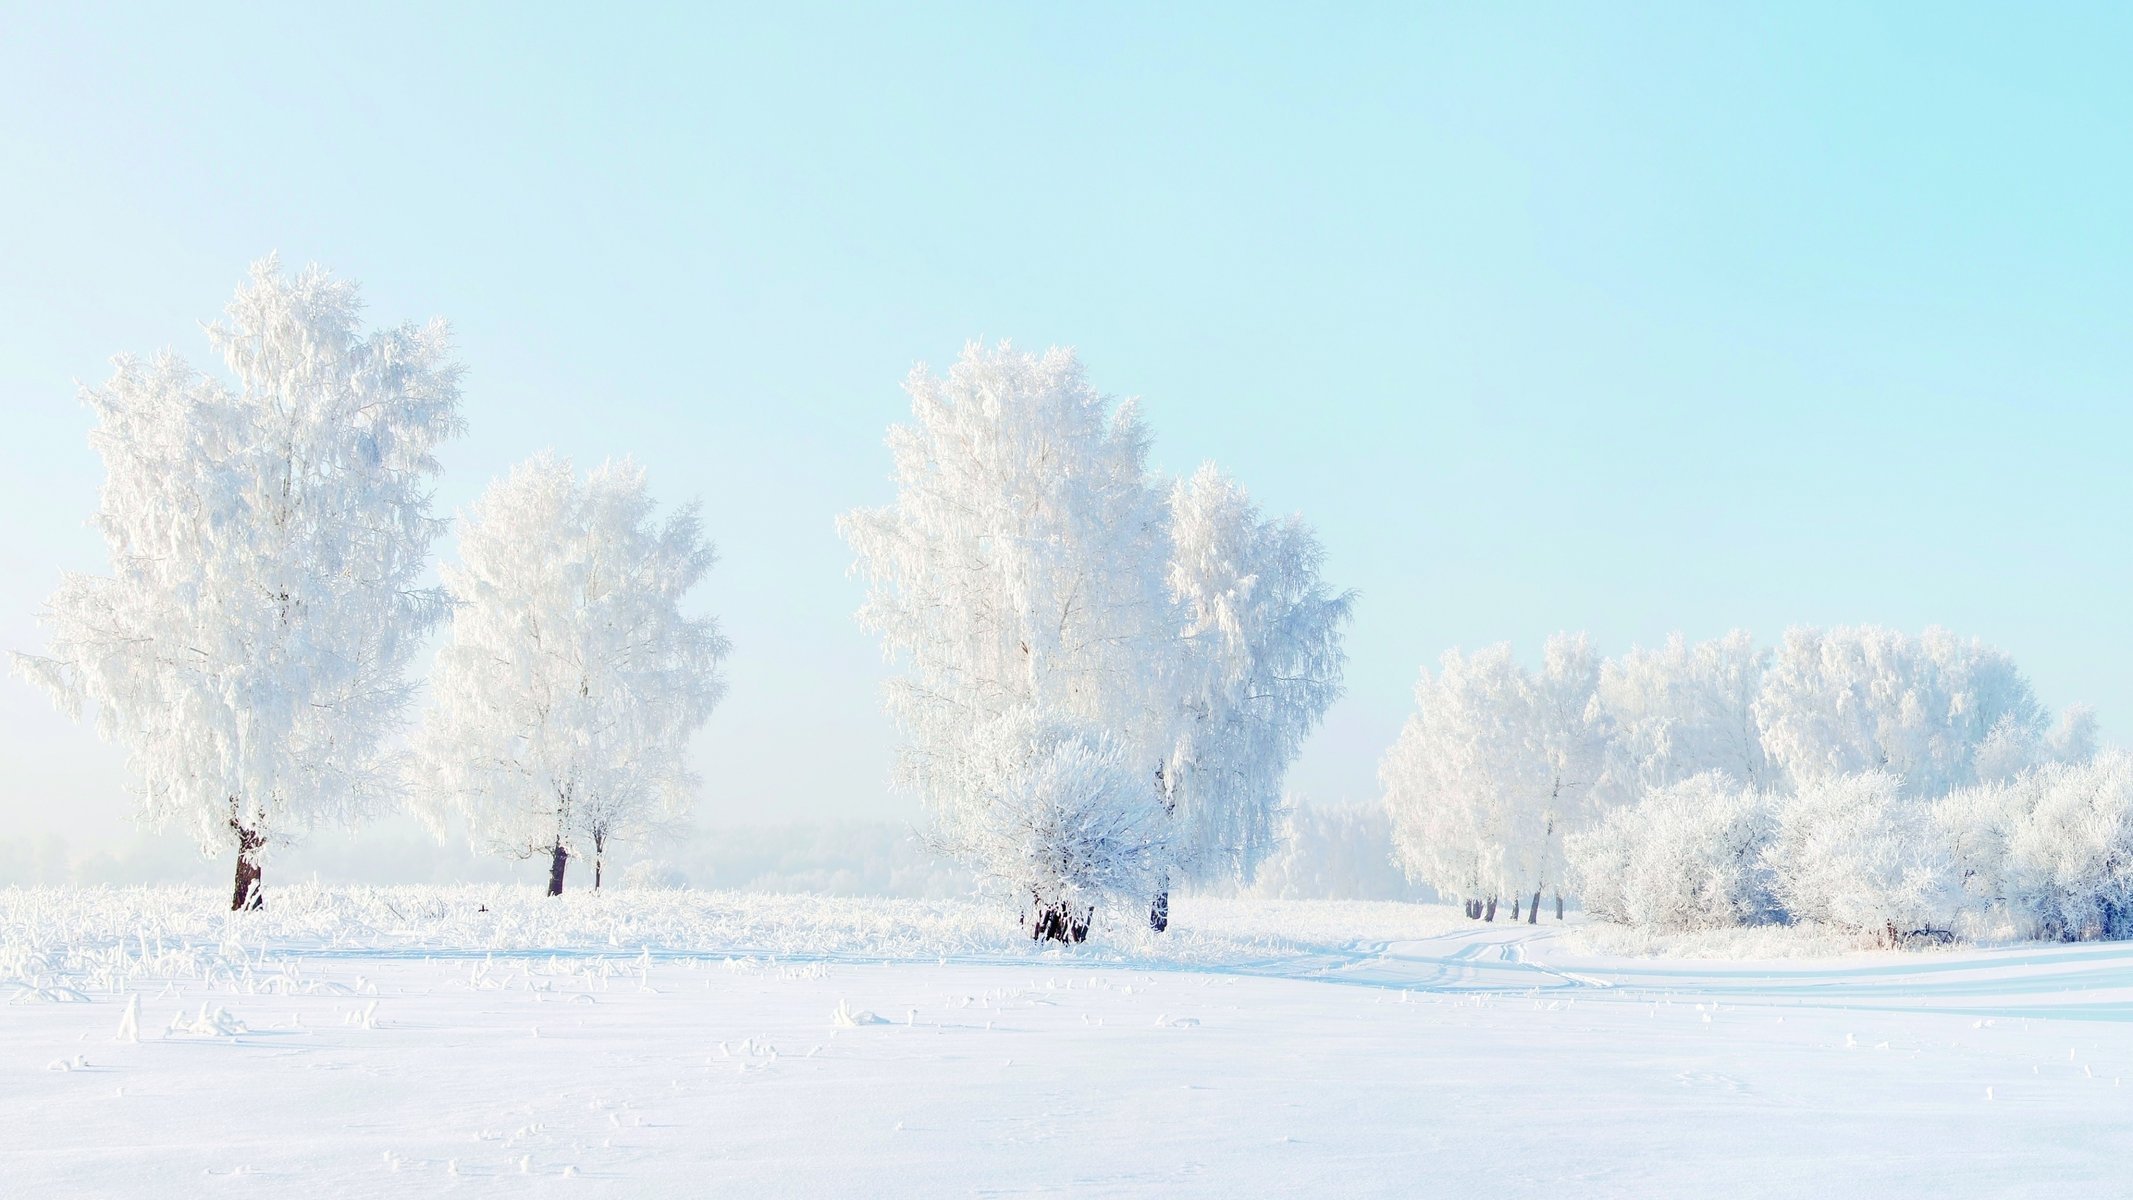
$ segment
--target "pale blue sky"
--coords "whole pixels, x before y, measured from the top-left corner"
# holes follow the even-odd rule
[[[64,568],[101,565],[86,516],[99,478],[71,381],[102,379],[110,354],[169,346],[204,361],[197,322],[215,316],[250,260],[271,250],[362,280],[377,319],[450,317],[466,364],[469,434],[446,454],[445,509],[533,450],[639,455],[664,497],[700,496],[725,559],[704,594],[735,640],[731,694],[701,746],[709,821],[906,812],[886,795],[879,656],[848,619],[857,599],[833,516],[888,497],[882,431],[905,412],[897,384],[914,361],[946,363],[968,337],[1077,345],[1100,387],[1141,396],[1166,470],[1218,460],[1273,510],[1300,510],[1322,530],[1334,582],[1360,588],[1349,690],[1294,777],[1316,799],[1366,799],[1419,665],[1447,648],[1589,628],[1606,649],[1742,625],[1771,640],[1789,623],[1943,624],[2012,650],[2050,703],[2093,702],[2115,741],[2132,725],[2127,398],[2133,389],[2133,21],[2124,7],[1393,6],[1305,16],[1227,6],[1011,5],[530,14],[517,5],[475,10],[172,7],[149,13],[37,4],[0,9],[0,506],[0,642],[37,646],[29,616]],[[81,843],[119,822],[118,757],[13,680],[0,686],[0,810],[64,814]]]

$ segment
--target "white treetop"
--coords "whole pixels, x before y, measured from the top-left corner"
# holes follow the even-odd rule
[[[1089,385],[1072,353],[1057,348],[1040,357],[972,345],[943,379],[917,369],[907,381],[914,420],[889,432],[898,497],[892,506],[850,513],[839,523],[870,586],[858,619],[906,669],[889,687],[889,709],[905,734],[898,777],[928,805],[942,846],[997,877],[1017,872],[995,861],[1002,843],[990,834],[1002,767],[981,747],[1029,745],[1033,755],[1065,740],[1104,747],[1144,781],[1139,793],[1153,800],[1168,727],[1163,699],[1174,669],[1160,568],[1167,547],[1162,503],[1145,470],[1147,437],[1132,403],[1116,404]],[[1023,898],[1043,912],[1081,893],[1083,881],[1065,878]],[[1028,727],[1049,731],[1036,742],[1020,734]]]
[[[1602,706],[1612,726],[1615,761],[1613,784],[1630,792],[1623,800],[1712,771],[1721,772],[1742,784],[1760,787],[1771,783],[1754,709],[1771,656],[1744,631],[1735,631],[1721,638],[1692,645],[1675,633],[1660,650],[1636,650],[1603,664],[1598,686]]]
[[[290,842],[315,823],[354,821],[397,790],[381,746],[411,698],[404,665],[445,609],[441,592],[416,585],[440,523],[429,511],[434,446],[459,429],[457,375],[442,322],[363,333],[358,287],[314,267],[288,279],[272,258],[258,263],[209,337],[231,371],[229,382],[199,373],[168,352],[149,362],[123,356],[110,383],[83,393],[98,422],[90,440],[108,471],[95,521],[111,551],[110,575],[67,575],[45,611],[52,651],[15,662],[71,713],[93,703],[100,733],[125,745],[148,822],[181,825],[207,852],[238,846],[239,900],[256,901],[257,867],[266,848]]]
[[[628,461],[603,465],[580,482],[569,460],[544,453],[520,465],[486,491],[468,510],[460,539],[460,562],[444,569],[454,606],[450,634],[433,671],[434,700],[417,743],[427,785],[426,815],[441,828],[447,815],[463,816],[476,843],[498,854],[551,857],[551,890],[559,890],[568,856],[601,856],[611,841],[640,837],[658,820],[684,812],[695,783],[684,752],[724,691],[718,667],[729,649],[712,618],[685,616],[680,603],[715,561],[692,504],[656,522],[644,471]]]
[[[1983,779],[2007,778],[2036,763],[2055,757],[2048,717],[2019,668],[2005,653],[1935,628],[1916,638],[1881,627],[1788,630],[1755,707],[1767,756],[1799,784],[1872,771],[1893,772],[1909,792],[1930,798]]]
[[[1340,693],[1344,660],[1340,636],[1353,604],[1353,593],[1332,595],[1319,576],[1324,553],[1310,529],[1297,519],[1264,521],[1242,488],[1209,465],[1172,491],[1170,589],[1182,623],[1175,740],[1165,773],[1181,870],[1194,881],[1247,883],[1280,840],[1284,779],[1304,740]]]

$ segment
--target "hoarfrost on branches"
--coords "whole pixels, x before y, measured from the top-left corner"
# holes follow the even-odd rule
[[[434,699],[418,740],[425,814],[440,831],[452,815],[465,819],[476,844],[501,854],[550,859],[550,893],[560,893],[569,857],[593,857],[596,883],[611,843],[641,837],[685,811],[696,782],[686,763],[685,748],[724,692],[719,667],[729,648],[712,618],[685,616],[680,603],[715,562],[693,504],[656,521],[644,471],[629,461],[605,464],[580,481],[569,460],[544,453],[515,468],[470,507],[460,539],[460,561],[444,569],[455,610],[433,677]]]
[[[458,378],[442,322],[364,332],[357,286],[314,267],[288,278],[273,258],[257,263],[209,338],[231,372],[229,382],[200,373],[169,352],[148,361],[121,356],[111,381],[82,395],[97,419],[91,442],[107,469],[95,521],[110,551],[110,575],[67,575],[43,614],[52,639],[48,656],[16,656],[16,667],[74,715],[93,704],[100,734],[125,746],[147,822],[182,827],[207,851],[238,849],[234,906],[256,905],[262,859],[318,823],[352,823],[396,796],[398,775],[383,747],[412,696],[404,667],[446,608],[441,590],[416,586],[441,523],[429,514],[435,445],[460,430]]]
[[[1164,772],[1181,874],[1197,883],[1250,883],[1260,864],[1279,846],[1285,774],[1325,711],[1340,696],[1344,657],[1340,635],[1353,605],[1353,593],[1333,595],[1319,576],[1324,554],[1313,532],[1298,519],[1264,520],[1241,487],[1209,465],[1172,488],[1169,588],[1183,622],[1175,739]]]
[[[839,523],[870,586],[858,619],[905,670],[889,684],[888,707],[904,733],[897,778],[925,802],[943,844],[990,877],[1008,881],[1053,868],[1005,861],[1026,842],[987,833],[997,818],[1019,828],[1035,798],[1006,796],[1004,778],[1032,785],[1055,777],[996,748],[1021,745],[1038,765],[1064,754],[1083,775],[1111,762],[1133,782],[1092,792],[1124,807],[1099,819],[1085,812],[1059,830],[1141,829],[1145,805],[1157,806],[1157,830],[1066,856],[1077,863],[1131,853],[1134,868],[1096,871],[1071,894],[1154,897],[1150,918],[1161,929],[1170,879],[1249,875],[1271,849],[1281,807],[1280,782],[1301,741],[1340,689],[1339,631],[1350,603],[1320,583],[1318,542],[1299,521],[1265,521],[1241,489],[1209,468],[1167,493],[1146,469],[1148,435],[1132,402],[1117,403],[1092,388],[1071,352],[1054,348],[1039,357],[972,344],[943,379],[919,368],[907,381],[914,419],[889,433],[897,497],[889,507],[850,513]],[[1085,920],[1052,905],[1067,891],[1013,885],[1040,937],[1085,930]]]

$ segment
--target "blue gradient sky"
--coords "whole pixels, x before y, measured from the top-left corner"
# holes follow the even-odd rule
[[[848,619],[858,600],[833,516],[888,497],[882,430],[905,411],[897,384],[914,361],[946,363],[968,337],[1077,345],[1100,387],[1142,396],[1164,469],[1220,461],[1273,510],[1301,510],[1324,534],[1333,581],[1360,588],[1349,690],[1294,777],[1311,798],[1366,799],[1420,663],[1449,648],[1587,627],[1606,648],[1745,625],[1769,640],[1790,623],[1944,624],[2012,650],[2050,703],[2093,702],[2114,741],[2133,725],[2128,397],[2133,388],[2133,9],[1961,6],[1389,6],[1302,17],[1233,6],[751,7],[544,17],[512,8],[125,12],[10,4],[0,31],[0,643],[38,646],[30,616],[65,567],[98,568],[101,546],[83,524],[100,477],[71,381],[103,379],[111,353],[171,347],[204,361],[200,334],[257,255],[321,262],[364,282],[377,319],[450,317],[463,353],[471,434],[448,450],[447,510],[531,451],[639,455],[665,497],[700,496],[725,557],[705,595],[735,641],[731,695],[701,743],[707,822],[907,812],[886,794],[879,655]],[[12,679],[0,685],[0,811],[87,844],[122,828],[119,757]]]

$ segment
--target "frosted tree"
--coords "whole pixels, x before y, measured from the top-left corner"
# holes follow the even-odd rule
[[[1323,551],[1312,531],[1298,519],[1264,520],[1243,489],[1209,465],[1175,486],[1171,493],[1169,588],[1182,634],[1176,679],[1176,731],[1163,776],[1180,874],[1195,883],[1249,883],[1260,864],[1279,845],[1285,773],[1329,705],[1340,695],[1344,656],[1341,639],[1354,594],[1333,594],[1320,578]],[[1151,922],[1158,931],[1167,926],[1167,889],[1152,905]]]
[[[1601,667],[1587,634],[1555,634],[1545,645],[1541,671],[1530,679],[1531,705],[1529,737],[1546,773],[1546,790],[1529,812],[1521,813],[1519,824],[1524,833],[1514,860],[1519,885],[1532,891],[1528,922],[1536,922],[1543,888],[1554,888],[1557,919],[1562,918],[1565,863],[1563,852],[1565,836],[1588,828],[1601,816],[1605,798],[1613,791],[1606,784],[1613,725],[1596,697]]]
[[[290,279],[271,258],[256,265],[209,338],[230,371],[228,380],[202,374],[167,352],[150,361],[120,357],[112,380],[82,396],[97,418],[91,441],[107,471],[95,520],[111,553],[109,575],[67,575],[44,611],[50,654],[15,657],[16,667],[73,715],[93,704],[100,734],[124,745],[148,823],[183,827],[206,851],[237,850],[233,907],[258,907],[263,858],[317,824],[353,822],[397,794],[398,774],[382,749],[411,697],[404,666],[446,608],[441,592],[417,584],[440,523],[429,514],[434,446],[460,429],[457,377],[443,323],[364,332],[357,286],[313,267]]]
[[[1393,823],[1396,856],[1411,878],[1468,901],[1470,911],[1493,920],[1498,897],[1532,895],[1528,921],[1537,921],[1540,895],[1553,887],[1560,916],[1564,870],[1563,839],[1594,822],[1605,794],[1609,724],[1594,695],[1600,668],[1587,637],[1557,634],[1546,644],[1541,671],[1530,673],[1516,664],[1506,644],[1467,656],[1448,651],[1434,677],[1425,672],[1416,688],[1417,709],[1379,769]]]
[[[680,604],[715,561],[693,504],[656,521],[644,471],[628,461],[605,464],[580,481],[569,460],[544,453],[522,464],[488,489],[467,511],[457,564],[446,565],[444,577],[454,603],[450,634],[433,671],[434,698],[417,742],[425,781],[425,815],[441,832],[452,815],[464,818],[476,844],[501,854],[548,859],[550,895],[561,894],[570,857],[592,857],[596,888],[611,844],[638,837],[685,810],[696,781],[686,764],[685,748],[724,692],[719,667],[729,648],[712,618],[684,615]]]
[[[1618,799],[1633,800],[1647,792],[1716,770],[1747,786],[1766,787],[1772,783],[1755,711],[1771,655],[1742,630],[1721,638],[1692,645],[1676,633],[1659,650],[1636,650],[1603,664],[1598,685],[1600,703],[1612,727],[1614,765],[1610,781],[1625,793]]]
[[[1536,745],[1533,688],[1505,644],[1464,655],[1456,650],[1446,652],[1434,676],[1425,670],[1415,688],[1417,707],[1378,772],[1392,820],[1395,856],[1409,876],[1465,903],[1471,915],[1492,914],[1497,898],[1524,885],[1520,864],[1537,838],[1535,820],[1551,782],[1550,767]]]
[[[2000,651],[1934,628],[1915,638],[1880,627],[1788,630],[1755,707],[1767,758],[1800,784],[1873,771],[1892,772],[1914,794],[1931,797],[1977,781],[2009,778],[2040,762],[2093,752],[2093,731],[2082,712],[2070,714],[2070,728],[2055,742],[2048,715],[2013,660]]]
[[[928,806],[940,847],[995,880],[1055,880],[1013,895],[1039,936],[1073,936],[1087,927],[1089,901],[1132,878],[1158,879],[1165,841],[1151,837],[1059,855],[1057,844],[996,837],[1003,787],[1037,767],[1002,763],[991,747],[1042,743],[1041,763],[1077,744],[1076,773],[1115,759],[1140,787],[1102,787],[1078,797],[1054,788],[1013,801],[1051,806],[1047,814],[1024,814],[1070,839],[1095,830],[1138,826],[1142,804],[1155,802],[1173,725],[1176,639],[1162,573],[1168,545],[1162,499],[1145,471],[1147,436],[1132,403],[1116,404],[1090,386],[1072,353],[1058,348],[1039,356],[972,345],[943,379],[916,369],[907,382],[914,418],[888,435],[898,495],[886,508],[853,512],[839,522],[869,588],[859,618],[904,670],[889,686],[888,705],[903,734],[897,778]],[[1145,863],[1147,871],[1086,867],[1120,854]],[[1051,854],[1058,868],[1010,858]],[[1124,806],[1114,812],[1086,812],[1091,802]],[[1054,731],[1033,741],[1029,729]]]

